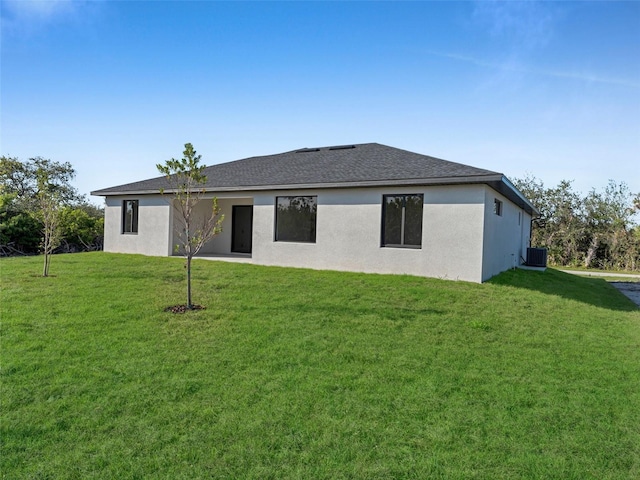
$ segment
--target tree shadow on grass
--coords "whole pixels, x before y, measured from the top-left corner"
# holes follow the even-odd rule
[[[545,272],[530,271],[519,269],[507,271],[491,279],[488,283],[498,285],[506,285],[535,291],[549,295],[553,295],[598,307],[618,311],[637,311],[638,307],[630,300],[604,279],[591,277],[583,277],[548,268]]]

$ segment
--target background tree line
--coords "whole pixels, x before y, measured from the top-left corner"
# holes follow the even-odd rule
[[[563,180],[555,187],[546,188],[542,181],[532,176],[527,176],[522,179],[517,179],[513,182],[532,202],[541,213],[540,217],[533,220],[531,244],[534,247],[546,247],[548,251],[548,260],[551,265],[584,267],[635,271],[640,270],[640,227],[638,220],[640,209],[640,194],[633,194],[625,183],[617,183],[611,180],[602,192],[593,189],[586,195],[575,192],[570,181]]]
[[[61,163],[38,157],[23,161],[15,157],[1,156],[0,161],[0,256],[45,253],[102,250],[104,228],[103,209],[94,206],[70,184],[76,173],[69,162]]]

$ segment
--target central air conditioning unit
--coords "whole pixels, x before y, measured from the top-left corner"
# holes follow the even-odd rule
[[[536,267],[547,267],[547,248],[527,248],[527,252],[526,265]]]

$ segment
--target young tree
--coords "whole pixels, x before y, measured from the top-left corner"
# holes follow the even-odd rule
[[[71,203],[79,198],[76,190],[70,183],[76,173],[69,162],[60,163],[39,157],[32,158],[25,162],[13,157],[1,156],[0,161],[0,193],[8,202],[1,202],[9,208],[3,209],[0,228],[4,250],[10,249],[11,244],[21,243],[27,247],[22,237],[28,232],[23,228],[14,228],[39,224],[42,241],[40,245],[44,256],[43,276],[49,276],[50,261],[51,255],[60,242],[60,209],[64,203]],[[28,217],[32,223],[27,222]]]
[[[62,204],[60,193],[50,182],[47,170],[40,168],[36,171],[38,188],[37,195],[38,205],[39,209],[36,214],[43,226],[43,236],[42,247],[44,258],[43,277],[49,276],[50,261],[51,255],[56,247],[60,244],[61,237],[60,222],[60,212]]]
[[[43,250],[61,250],[66,252],[96,250],[101,249],[103,238],[104,211],[93,205],[70,184],[76,173],[69,162],[58,162],[38,157],[23,161],[15,157],[0,156],[0,256],[28,254],[35,254]],[[43,225],[45,218],[42,211],[47,211],[48,220],[56,207],[60,210],[60,242],[58,247],[48,240],[55,240],[50,229],[43,242]]]
[[[186,258],[187,290],[187,309],[193,309],[191,290],[191,263],[194,256],[198,253],[205,243],[221,232],[224,215],[220,214],[216,198],[212,198],[212,210],[204,216],[196,214],[195,207],[201,201],[205,191],[203,187],[207,179],[203,172],[205,165],[199,165],[201,155],[197,155],[191,143],[186,143],[183,158],[178,160],[173,158],[166,161],[164,165],[156,164],[158,171],[166,177],[170,187],[160,193],[172,194],[172,204],[176,214],[174,218],[174,228],[179,242],[174,248]]]

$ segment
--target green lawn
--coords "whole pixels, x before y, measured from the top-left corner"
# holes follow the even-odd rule
[[[164,307],[185,301],[183,260],[99,253],[54,256],[49,279],[39,277],[41,258],[1,259],[1,433],[0,472],[3,478],[65,479],[194,478],[265,479],[376,479],[423,478],[626,479],[640,478],[640,310],[604,281],[557,272],[509,271],[483,285],[412,277],[312,271],[204,261],[194,262],[194,300],[208,309],[181,315],[162,312]]]

